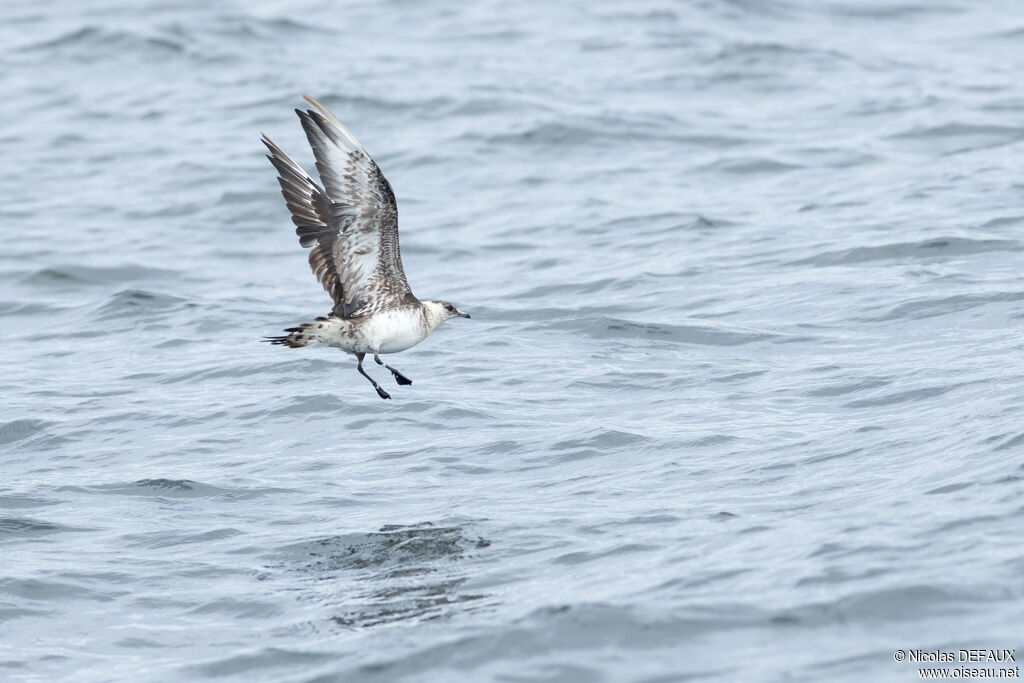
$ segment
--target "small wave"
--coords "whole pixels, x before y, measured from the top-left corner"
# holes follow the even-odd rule
[[[232,528],[219,528],[202,532],[188,533],[170,530],[136,534],[126,534],[120,537],[119,541],[129,547],[152,549],[158,549],[186,545],[217,543],[241,535],[242,531]]]
[[[188,667],[182,671],[180,680],[191,680],[210,677],[220,678],[230,676],[249,678],[246,674],[252,674],[252,679],[265,679],[271,676],[272,672],[277,670],[282,679],[295,670],[314,670],[326,662],[336,659],[337,655],[315,651],[276,647],[267,647],[254,652],[234,654],[205,663]]]
[[[954,154],[981,149],[989,149],[1015,143],[1024,139],[1024,128],[1006,126],[975,124],[952,123],[934,126],[916,127],[889,136],[885,139],[942,154]]]
[[[956,313],[987,305],[1024,300],[1024,292],[993,292],[984,294],[956,295],[945,297],[929,297],[897,305],[883,315],[877,317],[865,318],[866,321],[876,322],[921,319]]]
[[[147,54],[172,52],[180,53],[185,51],[185,46],[179,41],[163,36],[146,36],[123,30],[114,30],[93,26],[86,26],[55,37],[21,46],[17,51],[24,53],[44,52],[51,53],[56,50],[70,49],[77,50],[81,49],[81,54],[90,54],[90,60],[95,60],[95,55],[121,53],[125,51],[134,51]]]
[[[1019,138],[1024,132],[1023,128],[1005,126],[976,124],[966,124],[953,122],[940,125],[910,128],[902,132],[890,135],[887,139],[940,138],[960,137],[969,136],[990,136]]]
[[[9,444],[41,434],[45,433],[46,429],[53,424],[45,421],[33,419],[17,419],[0,425],[0,444]]]
[[[1019,215],[1015,216],[997,217],[986,222],[980,227],[987,229],[995,228],[1010,225],[1017,225],[1024,222],[1024,215]]]
[[[691,344],[715,346],[732,346],[767,341],[780,341],[786,339],[785,335],[744,328],[704,325],[679,325],[663,323],[647,323],[607,317],[603,317],[596,319],[586,319],[566,322],[558,326],[568,326],[575,327],[595,338],[601,339],[618,338],[643,338],[683,344]]]
[[[122,318],[146,317],[150,314],[168,311],[196,305],[183,298],[167,294],[159,293],[136,289],[124,289],[111,296],[100,306],[96,310],[98,320],[110,320]]]
[[[103,284],[150,280],[175,277],[180,274],[176,271],[132,264],[126,264],[120,266],[96,267],[73,265],[50,266],[36,271],[23,280],[28,284],[45,285],[50,284],[64,286],[71,284]]]
[[[68,307],[55,305],[37,301],[25,302],[27,301],[0,301],[0,315],[9,316],[24,316],[29,317],[58,315],[67,311]]]
[[[56,489],[63,492],[75,492],[107,495],[132,496],[151,498],[206,498],[249,499],[286,491],[285,489],[266,487],[221,487],[187,479],[152,478],[139,480],[128,483],[112,483],[87,486],[67,486]]]
[[[907,260],[930,261],[996,251],[1021,251],[1021,244],[1015,240],[987,239],[977,239],[958,237],[939,237],[919,241],[894,243],[868,247],[858,247],[821,253],[814,256],[790,262],[790,266],[825,266],[848,265],[883,260]]]
[[[892,380],[888,378],[876,377],[878,378],[865,378],[851,383],[839,384],[832,384],[806,392],[806,396],[825,397],[841,396],[851,393],[867,391],[883,387],[891,384]]]
[[[699,171],[720,171],[728,173],[747,175],[767,173],[772,174],[781,173],[800,169],[804,167],[799,164],[783,162],[772,159],[757,157],[736,157],[721,159],[698,168]]]
[[[632,450],[639,448],[650,439],[646,437],[628,432],[608,429],[599,431],[587,437],[561,441],[551,445],[550,449],[556,453],[555,459],[561,462],[565,462],[594,457],[620,452],[624,448]]]
[[[1024,444],[1024,431],[998,444],[993,450],[998,451],[1009,450],[1015,448]]]
[[[9,596],[42,603],[50,602],[66,606],[69,601],[80,601],[109,602],[128,593],[129,589],[122,589],[102,591],[90,589],[77,582],[72,583],[50,580],[43,580],[11,577],[0,579],[0,593]]]
[[[952,390],[954,386],[934,386],[889,393],[881,396],[851,401],[845,404],[843,407],[856,408],[882,407],[904,403],[922,401],[940,396]]]
[[[65,531],[80,531],[83,530],[52,522],[28,518],[13,517],[5,518],[0,517],[0,539],[11,540],[29,537],[36,537],[53,534]]]

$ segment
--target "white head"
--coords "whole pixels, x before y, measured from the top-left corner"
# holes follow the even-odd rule
[[[423,303],[432,329],[444,321],[457,317],[470,318],[469,314],[460,310],[450,303],[445,301],[424,301]]]

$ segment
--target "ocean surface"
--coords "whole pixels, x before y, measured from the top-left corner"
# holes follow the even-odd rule
[[[0,23],[0,681],[456,681],[549,682],[918,681],[918,665],[895,653],[1024,648],[1024,4],[1014,0],[753,0],[498,2],[4,0]],[[306,91],[339,115],[379,163],[397,193],[405,268],[418,297],[450,299],[473,316],[448,322],[418,347],[387,359],[415,382],[400,388],[373,362],[366,367],[395,397],[382,402],[345,354],[333,348],[282,349],[258,341],[328,311],[331,303],[309,270],[258,135],[265,132],[312,171],[312,157],[294,112]]]

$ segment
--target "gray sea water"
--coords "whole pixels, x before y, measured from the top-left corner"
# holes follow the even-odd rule
[[[895,651],[1024,648],[1024,367],[1024,236],[1024,4],[1013,0],[770,0],[446,2],[4,0],[0,23],[0,679],[99,681],[915,681],[919,664],[895,661]],[[311,156],[294,113],[303,91],[320,99],[346,123],[383,168],[398,197],[405,267],[417,296],[449,299],[472,313],[389,361],[415,381],[381,402],[344,353],[326,347],[290,351],[257,340],[327,312],[331,303],[309,271],[258,136],[264,131],[312,170]]]

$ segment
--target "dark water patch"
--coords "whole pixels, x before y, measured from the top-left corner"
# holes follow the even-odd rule
[[[463,528],[456,526],[437,526],[427,523],[419,526],[405,527],[396,525],[383,527],[379,532],[366,534],[352,534],[327,538],[291,546],[285,550],[291,564],[297,564],[302,571],[320,574],[327,572],[373,568],[413,567],[442,560],[448,561],[458,559],[476,543],[463,536]]]
[[[167,646],[154,640],[136,637],[127,637],[115,641],[114,645],[118,647],[131,650],[142,649],[159,649]]]
[[[934,262],[957,257],[990,252],[1013,251],[1021,250],[1020,242],[1016,240],[978,239],[955,237],[942,237],[910,242],[905,242],[824,252],[811,257],[791,262],[787,266],[826,266],[849,265],[887,260]]]
[[[733,346],[765,341],[776,341],[782,339],[783,335],[750,329],[722,326],[700,325],[679,325],[663,323],[647,323],[608,317],[589,317],[566,321],[556,327],[573,327],[597,339],[642,339],[675,343],[715,346]]]
[[[26,618],[36,618],[54,616],[54,611],[27,608],[23,607],[10,607],[0,606],[0,624]],[[19,668],[24,667],[24,663],[9,661],[11,662],[0,662],[0,667]]]
[[[197,306],[183,298],[170,295],[134,289],[127,289],[115,293],[96,309],[96,320],[103,321],[126,319],[133,321],[137,319],[148,320],[156,314]]]
[[[595,294],[605,291],[614,291],[630,286],[630,281],[616,278],[599,278],[591,280],[572,282],[563,282],[541,285],[516,293],[515,299],[540,299],[548,301],[555,299],[570,299],[576,295]]]
[[[15,540],[23,538],[46,536],[66,531],[83,531],[81,529],[47,521],[28,518],[0,517],[0,540]]]
[[[883,387],[891,384],[892,380],[887,378],[875,377],[869,377],[851,383],[843,384],[834,384],[807,391],[804,395],[816,397],[831,397],[844,395]]]
[[[875,27],[879,21],[889,21],[899,19],[910,19],[921,18],[936,15],[957,15],[963,11],[953,4],[945,5],[938,3],[912,3],[914,2],[872,4],[872,3],[847,2],[829,3],[819,6],[809,5],[824,14],[843,18],[868,20]]]
[[[756,371],[748,371],[732,373],[724,376],[711,378],[710,381],[718,383],[738,383],[759,377],[769,372],[765,370],[758,370]]]
[[[931,399],[943,395],[956,387],[950,386],[934,386],[890,393],[876,397],[857,400],[843,404],[843,407],[852,408],[880,407],[910,402],[916,402]]]
[[[202,213],[206,207],[199,203],[178,202],[173,204],[165,205],[158,205],[154,208],[126,210],[124,213],[125,218],[135,221],[149,221],[155,219],[165,219],[186,216],[193,216]]]
[[[662,648],[672,648],[718,631],[728,631],[756,625],[765,626],[769,619],[753,609],[690,611],[689,615],[667,616],[654,608],[643,613],[633,608],[594,603],[560,605],[538,609],[519,619],[453,641],[437,642],[424,649],[392,659],[383,659],[347,672],[353,680],[400,680],[431,668],[433,662],[442,661],[460,670],[512,662],[521,668],[525,662],[554,653],[560,658],[583,657],[582,651],[629,652],[647,652]],[[719,680],[731,680],[729,664],[718,664],[704,670],[688,670],[687,674],[699,679],[699,672],[712,679],[716,673],[725,675]],[[579,664],[576,668],[585,671],[583,677],[566,680],[597,681],[607,680],[608,670]]]
[[[806,458],[802,461],[807,464],[815,464],[845,458],[863,453],[865,449],[857,446],[856,448],[842,449],[837,452],[830,452],[812,456]]]
[[[930,584],[920,584],[898,587],[862,590],[828,603],[806,606],[780,612],[774,618],[786,623],[797,624],[807,627],[816,627],[833,623],[837,620],[856,623],[876,620],[913,622],[920,619],[942,615],[946,616],[966,613],[972,610],[979,599],[992,602],[1000,599],[997,595],[982,596],[968,588],[955,588]]]
[[[812,576],[805,576],[796,581],[795,586],[800,587],[816,587],[822,590],[831,585],[843,584],[853,582],[861,582],[890,574],[889,570],[873,569],[867,569],[862,571],[852,572],[830,567],[819,573]]]
[[[577,551],[557,556],[550,561],[554,564],[575,565],[598,561],[604,558],[625,555],[632,555],[659,550],[658,546],[631,543],[627,543],[598,552]]]
[[[336,414],[340,416],[368,412],[365,407],[361,408],[339,395],[343,387],[339,385],[339,394],[332,393],[298,396],[280,400],[280,405],[270,410],[262,409],[258,411],[246,413],[240,416],[244,419],[250,419],[271,416],[291,416],[325,414]],[[352,380],[353,384],[357,381],[366,382],[356,375]],[[352,386],[346,391],[353,391]]]
[[[879,408],[885,406],[934,398],[950,391],[956,387],[950,386],[935,386],[933,387],[923,387],[919,389],[910,389],[906,391],[898,391],[874,397],[855,400],[843,404],[843,408]]]
[[[825,62],[829,63],[848,62],[853,60],[850,56],[836,49],[822,49],[801,41],[792,43],[755,41],[748,42],[732,40],[723,44],[718,51],[709,57],[709,61],[719,64],[742,65],[757,67],[768,65],[778,65],[789,62],[798,63],[805,67],[809,62],[820,63]],[[780,7],[782,3],[770,3]]]
[[[841,169],[854,167],[879,161],[879,157],[859,150],[855,150],[839,148],[806,148],[790,150],[789,155],[800,160],[802,165]]]
[[[109,602],[130,593],[130,589],[101,591],[91,589],[77,583],[69,583],[50,580],[30,579],[9,577],[0,579],[0,593],[30,601],[43,602],[87,601],[92,602]]]
[[[243,487],[221,487],[186,479],[155,478],[138,480],[130,483],[115,483],[86,486],[71,486],[59,487],[57,491],[107,495],[134,496],[146,498],[173,499],[213,498],[229,500],[247,500],[277,493],[287,492],[287,489],[264,487],[247,488]]]
[[[176,531],[160,531],[138,534],[124,534],[119,539],[128,547],[152,549],[160,549],[186,545],[202,545],[220,542],[244,534],[240,530],[232,528],[220,528],[203,532],[187,533]]]
[[[0,301],[0,315],[5,316],[15,316],[36,317],[60,315],[67,313],[70,307],[64,306],[38,301]]]
[[[685,135],[677,132],[676,127],[642,121],[634,121],[618,117],[588,117],[570,122],[561,120],[538,123],[518,131],[484,135],[474,132],[461,135],[460,140],[485,142],[490,144],[516,148],[533,147],[570,149],[574,147],[584,147],[592,150],[607,150],[611,144],[618,147],[640,143],[669,143],[699,147],[717,148],[742,144],[747,140],[722,136]],[[603,145],[595,148],[594,139],[600,139]]]
[[[801,164],[789,163],[767,158],[749,157],[738,157],[721,159],[698,168],[697,171],[718,171],[728,173],[744,175],[759,174],[777,174],[797,170],[803,168]]]
[[[259,202],[265,198],[265,193],[253,191],[244,192],[240,191],[226,191],[222,192],[218,200],[218,204],[234,205],[239,204],[246,205],[255,202]]]
[[[924,492],[927,495],[935,495],[953,493],[970,487],[974,484],[970,482],[961,482],[941,486]]]
[[[587,437],[560,441],[551,446],[551,450],[556,453],[555,460],[564,462],[613,454],[621,453],[623,449],[632,450],[641,448],[651,440],[640,435],[616,430],[602,430]]]
[[[676,515],[668,513],[657,513],[635,516],[623,521],[615,521],[612,526],[631,526],[635,525],[645,528],[650,525],[669,524],[676,524],[682,519]]]
[[[303,650],[268,647],[253,653],[235,654],[196,665],[190,665],[182,670],[182,681],[199,677],[222,677],[250,675],[264,680],[268,672],[279,671],[282,677],[298,668],[312,671],[319,665],[337,658],[336,654]]]
[[[732,512],[724,511],[719,511],[708,516],[709,520],[717,522],[725,522],[730,521],[740,516]]]
[[[730,580],[736,577],[751,573],[753,569],[728,569],[724,570],[705,570],[696,572],[684,577],[673,578],[657,586],[657,592],[666,591],[689,593],[697,589],[702,589],[717,583]]]
[[[988,305],[1019,301],[1024,300],[1024,291],[1018,292],[990,292],[983,294],[966,294],[941,297],[928,297],[897,305],[881,316],[866,318],[865,321],[876,322],[898,321],[920,319],[957,313]]]
[[[0,509],[8,509],[12,510],[19,509],[32,509],[52,506],[61,504],[59,500],[9,494],[0,494]]]
[[[164,36],[148,36],[125,30],[114,30],[102,27],[86,26],[49,39],[35,42],[18,47],[15,52],[30,54],[35,53],[43,53],[47,55],[62,54],[87,62],[93,62],[102,57],[128,53],[150,59],[185,51],[185,46],[180,42]]]
[[[1018,27],[1010,29],[1002,30],[986,34],[983,38],[988,39],[995,39],[1016,41],[1020,39],[1024,38],[1024,27]]]
[[[64,287],[72,285],[121,284],[127,282],[177,278],[181,274],[177,271],[133,264],[125,264],[118,266],[92,266],[70,265],[51,266],[36,271],[24,279],[24,283],[36,285],[51,285]]]
[[[265,364],[249,363],[239,363],[235,362],[227,365],[221,364],[216,366],[197,369],[191,368],[183,372],[161,374],[157,384],[202,384],[211,380],[221,379],[244,378],[251,377],[267,369]],[[195,340],[186,340],[185,343],[191,343]],[[180,344],[170,344],[172,348]],[[256,340],[252,339],[254,345]]]
[[[527,448],[522,442],[514,440],[500,440],[490,442],[484,445],[480,449],[481,453],[487,455],[509,455],[518,454],[524,452]]]
[[[280,605],[265,601],[253,600],[241,600],[225,597],[192,608],[189,613],[199,615],[215,614],[237,619],[266,619],[281,614],[282,610]]]
[[[349,628],[365,628],[402,621],[435,619],[480,600],[485,596],[465,592],[461,587],[466,580],[462,562],[490,546],[490,542],[482,537],[470,538],[460,526],[435,526],[428,523],[414,526],[386,526],[376,533],[336,536],[290,546],[276,554],[281,558],[269,569],[279,568],[309,576],[321,587],[326,580],[338,586],[338,595],[325,596],[319,591],[316,600],[328,602],[332,623]]]
[[[486,422],[495,419],[489,412],[462,407],[448,407],[437,411],[436,415],[445,420],[458,420],[470,422],[475,426]]]
[[[485,137],[470,135],[470,139],[476,137],[496,145],[513,145],[518,146],[529,145],[547,147],[555,146],[560,147],[584,145],[589,145],[596,135],[596,131],[585,126],[556,122],[548,122],[532,126],[517,132],[492,134]]]
[[[54,426],[54,423],[33,419],[23,418],[0,424],[0,445],[8,444],[44,434],[48,428]]]
[[[891,140],[912,143],[916,147],[921,147],[947,154],[973,150],[990,148],[1014,143],[1024,138],[1024,128],[1005,126],[952,122],[935,126],[915,127],[887,137]]]
[[[698,449],[719,446],[723,444],[739,441],[741,438],[730,434],[720,433],[714,433],[687,440],[678,442],[673,446],[682,449]]]
[[[1000,451],[1014,449],[1024,445],[1024,431],[1000,443],[994,447],[993,451]]]
[[[388,588],[375,591],[369,598],[341,610],[331,618],[333,623],[350,628],[365,628],[405,621],[429,621],[439,619],[455,611],[465,609],[487,596],[465,592],[460,588],[466,579],[461,577],[453,579],[428,581],[416,580],[409,582],[409,574],[392,574],[389,578],[392,582]]]
[[[195,339],[185,338],[177,338],[173,339],[168,339],[162,342],[153,345],[152,349],[169,349],[180,348],[195,343]],[[157,373],[139,373],[135,377],[141,378],[146,377],[154,377],[160,375]],[[125,378],[130,380],[133,376],[129,375]]]
[[[1024,215],[1019,216],[1010,216],[994,218],[987,221],[981,225],[981,229],[988,229],[1006,226],[1018,225],[1024,222]]]
[[[982,536],[998,526],[1004,520],[998,516],[992,515],[974,515],[948,521],[936,528],[934,533],[943,535],[961,529],[974,529],[966,533],[969,535]],[[967,502],[967,498],[961,497],[962,502]],[[979,539],[978,546],[984,543]],[[966,542],[961,539],[961,543]]]
[[[676,212],[662,212],[658,213],[639,213],[634,215],[622,216],[600,222],[587,230],[589,235],[611,235],[617,238],[633,238],[637,236],[662,236],[675,242],[681,237],[689,235],[706,236],[720,229],[734,226],[738,224],[729,220],[701,215]],[[619,240],[615,239],[614,245],[619,245]]]

